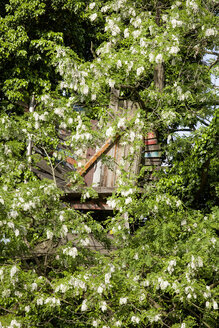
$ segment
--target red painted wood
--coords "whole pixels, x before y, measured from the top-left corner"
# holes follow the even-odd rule
[[[145,139],[145,144],[148,145],[152,145],[157,144],[157,139],[149,139],[151,140]]]
[[[147,139],[152,139],[156,138],[156,133],[154,132],[149,132],[147,135]]]

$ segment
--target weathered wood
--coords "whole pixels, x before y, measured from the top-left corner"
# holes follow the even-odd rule
[[[152,145],[157,144],[157,139],[149,139],[151,140],[146,139],[145,141],[145,145]]]
[[[32,172],[33,172],[41,179],[46,179],[53,180],[53,179],[52,175],[49,174],[36,169],[37,168],[32,168]],[[61,188],[66,186],[67,184],[67,182],[63,180],[56,177],[56,182],[57,186]]]
[[[146,153],[148,151],[160,150],[161,149],[160,144],[156,144],[154,145],[147,145],[146,144],[145,149]]]
[[[160,166],[161,164],[161,159],[155,158],[151,158],[149,159],[145,159],[145,165],[148,166]]]
[[[165,83],[164,78],[165,78],[164,71],[164,64],[162,63],[158,63],[154,70],[154,80],[156,88],[158,88],[160,92],[163,90],[164,86],[164,81]]]
[[[51,167],[47,164],[46,160],[43,160],[43,159],[37,163],[36,166],[43,170],[44,171],[52,175],[52,171]],[[55,176],[63,180],[65,180],[64,176],[61,172],[60,174],[55,168],[54,170]]]
[[[101,159],[98,161],[97,161],[95,166],[94,167],[93,182],[93,187],[98,187],[100,186],[101,178],[101,171],[102,163]]]
[[[87,186],[91,186],[93,181],[94,168],[95,167],[91,165],[90,169],[89,167],[88,169],[84,175],[84,179],[85,183]],[[87,160],[88,160],[94,156],[96,152],[95,153],[95,149],[91,148],[88,148],[86,156]]]
[[[145,158],[154,158],[159,157],[157,158],[161,157],[161,152],[157,151],[152,151],[154,152],[146,152],[145,154]]]
[[[91,167],[104,152],[112,146],[112,145],[119,136],[116,136],[115,139],[111,138],[108,139],[105,143],[90,159],[85,165],[82,169],[79,170],[79,174],[82,175]]]
[[[93,189],[99,194],[97,195],[103,196],[107,196],[111,194],[115,191],[115,190],[114,186],[113,188],[105,187],[94,187]],[[82,188],[73,190],[70,189],[66,190],[66,194],[67,194],[73,198],[74,198],[75,195],[81,195],[84,189]]]
[[[110,207],[105,202],[97,201],[86,201],[86,203],[82,203],[79,201],[71,201],[70,206],[77,210],[114,210]]]

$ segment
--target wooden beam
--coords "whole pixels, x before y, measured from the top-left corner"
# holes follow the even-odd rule
[[[112,146],[119,137],[119,135],[118,135],[114,138],[109,138],[101,148],[94,154],[84,166],[83,168],[82,168],[78,171],[80,175],[83,175],[98,159],[104,152]]]

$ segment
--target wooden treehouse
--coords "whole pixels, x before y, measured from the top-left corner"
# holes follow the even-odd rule
[[[107,205],[106,200],[113,192],[116,189],[119,176],[118,171],[118,167],[123,163],[123,159],[126,158],[130,151],[131,144],[125,145],[120,141],[120,135],[107,139],[99,148],[89,148],[85,151],[84,160],[82,167],[77,169],[84,180],[85,187],[92,187],[98,193],[98,198],[81,202],[81,198],[82,190],[73,190],[70,187],[66,177],[69,172],[76,170],[75,165],[75,159],[70,156],[67,156],[65,161],[53,168],[51,167],[43,157],[32,170],[41,179],[45,179],[45,178],[56,181],[57,186],[63,189],[65,193],[65,201],[69,202],[74,209],[83,210],[100,210],[104,211],[113,210]],[[149,132],[144,140],[144,147],[134,154],[134,159],[130,165],[124,164],[123,168],[129,175],[138,174],[142,164],[151,168],[151,175],[152,173],[152,169],[160,167],[161,163],[161,157],[160,146],[158,143],[156,132]],[[117,112],[121,108],[126,109],[130,112],[130,116],[138,107],[138,104],[128,101],[120,101],[111,101],[111,107]],[[106,161],[103,161],[103,155],[107,155],[111,160],[112,165],[108,165]],[[64,130],[59,137],[65,139],[66,135]],[[98,121],[91,121],[94,128]],[[151,178],[150,174],[149,181]]]

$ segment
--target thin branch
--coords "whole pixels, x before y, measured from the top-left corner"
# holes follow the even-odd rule
[[[215,56],[219,56],[219,53],[212,51],[205,51],[206,54],[210,54]]]
[[[92,40],[91,43],[90,50],[95,60],[97,57],[97,56],[94,50],[94,46]]]
[[[56,187],[57,187],[56,179],[55,174],[54,168],[49,155],[48,154],[45,148],[43,147],[42,147],[45,152],[47,157],[49,161],[52,172],[53,179]]]
[[[209,66],[209,70],[215,65],[219,62],[219,57]]]
[[[0,309],[1,309],[9,313],[16,314],[16,312],[9,310],[1,306],[0,305]]]

